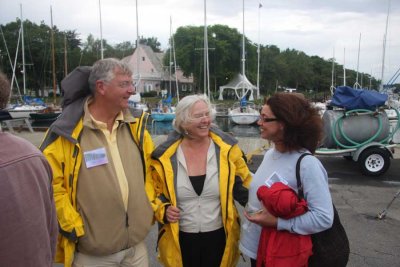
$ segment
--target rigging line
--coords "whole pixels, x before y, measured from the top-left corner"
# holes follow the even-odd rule
[[[47,65],[49,58],[48,59],[50,52],[47,48],[47,44],[45,41],[43,49],[43,55],[42,66],[41,64],[39,75],[40,87],[45,87],[46,83],[46,77],[47,75],[45,74]]]
[[[3,31],[1,25],[0,26],[0,32],[2,36],[2,37],[5,47],[9,61],[11,67],[14,73],[14,66],[12,62],[12,61],[8,48]],[[11,90],[12,90],[14,79],[15,81],[15,83],[18,90],[19,92],[19,85],[17,80],[15,76],[16,75],[13,75],[13,79],[11,85]],[[19,36],[20,34],[20,29],[19,31]]]
[[[18,55],[19,45],[21,39],[22,33],[22,28],[20,28],[18,38],[16,49],[16,53],[14,61],[14,65],[12,66],[13,76],[12,75],[11,89],[13,86],[13,82],[15,78],[16,80],[16,75],[15,71],[17,62]],[[23,102],[23,101],[19,87],[17,88],[18,94],[18,96],[21,102]]]
[[[32,55],[31,48],[30,44],[32,41],[30,34],[31,33],[28,33],[27,38],[29,42],[27,44],[28,48],[29,58],[31,63],[25,63],[25,66],[33,66],[31,67],[34,74],[37,75],[36,69],[35,66]]]
[[[390,7],[391,1],[389,0],[388,3],[388,7],[386,21],[385,32],[383,40],[383,49],[382,60],[381,77],[381,84],[379,89],[381,90],[383,89],[384,81],[383,82],[384,78],[385,61],[386,47],[387,38],[388,26],[389,21]]]
[[[169,34],[171,34],[172,44],[173,53],[174,67],[175,76],[176,88],[176,92],[177,100],[179,103],[179,93],[178,80],[177,73],[176,58],[175,47],[174,36],[173,38],[172,33]],[[172,31],[172,17],[170,18],[171,22],[171,33]]]

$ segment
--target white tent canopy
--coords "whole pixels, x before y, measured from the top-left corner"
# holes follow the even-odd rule
[[[251,94],[249,98],[249,100],[254,100],[253,94],[255,90],[256,93],[257,91],[257,87],[251,84],[251,83],[247,78],[247,77],[239,73],[227,84],[219,87],[219,100],[223,100],[223,91],[226,89],[232,89],[234,90],[237,97],[239,100],[243,96],[249,91],[247,90],[251,90]]]

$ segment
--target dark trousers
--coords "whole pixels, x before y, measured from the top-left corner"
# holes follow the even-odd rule
[[[256,259],[254,259],[250,258],[251,263],[251,267],[256,267]]]
[[[225,232],[223,228],[214,231],[199,233],[193,233],[179,232],[179,239],[182,256],[183,266],[186,267],[216,267],[220,266],[225,247],[226,241]]]

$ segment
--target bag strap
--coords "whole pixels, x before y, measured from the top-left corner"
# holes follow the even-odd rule
[[[297,161],[296,166],[296,178],[297,182],[298,192],[299,199],[304,199],[303,185],[302,185],[300,177],[300,165],[301,161],[304,157],[308,155],[313,155],[310,153],[305,153],[301,154]]]

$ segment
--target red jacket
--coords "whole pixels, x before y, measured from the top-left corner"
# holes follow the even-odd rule
[[[285,267],[289,266],[293,267],[308,266],[308,259],[312,254],[312,245],[311,236],[307,235],[300,235],[295,233],[291,233],[287,231],[279,231],[275,228],[271,228],[263,227],[261,232],[257,255],[257,267],[265,266],[270,267]],[[280,182],[274,183],[269,189],[267,186],[262,186],[258,189],[257,194],[258,199],[262,202],[265,207],[272,215],[285,219],[292,218],[304,214],[308,210],[306,201],[303,199],[300,200],[294,190]]]

